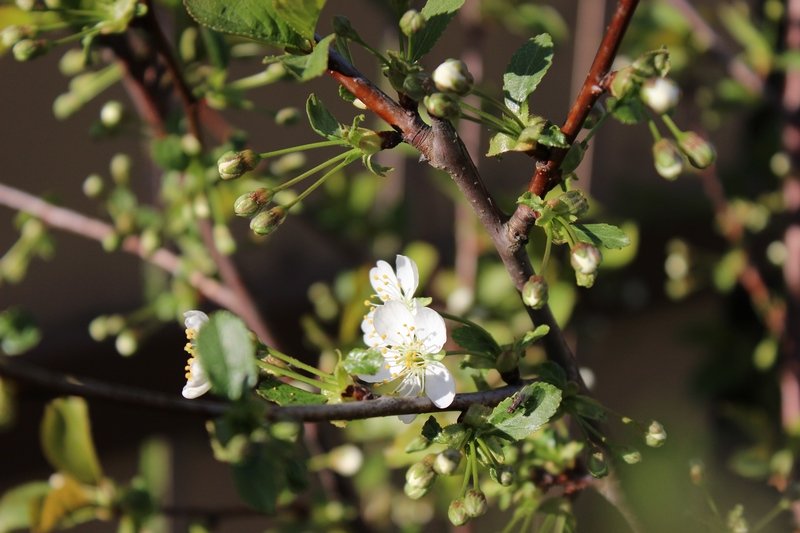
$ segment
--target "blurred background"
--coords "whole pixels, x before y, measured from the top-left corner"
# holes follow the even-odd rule
[[[781,218],[775,207],[781,167],[779,134],[782,48],[784,3],[770,0],[697,2],[643,1],[623,44],[621,61],[666,44],[683,97],[674,121],[713,139],[719,155],[714,178],[688,171],[672,182],[657,176],[650,151],[653,142],[645,124],[626,126],[610,120],[597,135],[575,184],[594,199],[591,218],[622,225],[634,244],[610,255],[593,290],[575,288],[563,253],[555,259],[566,267],[551,288],[553,307],[582,365],[591,372],[593,392],[603,404],[633,418],[662,421],[670,437],[663,449],[643,449],[643,462],[618,470],[629,505],[647,532],[701,531],[708,513],[702,492],[691,484],[688,467],[693,460],[705,463],[710,489],[723,510],[743,502],[749,516],[759,517],[776,503],[780,495],[770,483],[775,453],[783,448],[775,348],[763,342],[770,337],[740,280],[741,266],[732,250],[747,250],[769,287],[781,291]],[[237,249],[233,258],[281,348],[314,362],[324,351],[318,337],[337,338],[337,317],[353,278],[376,261],[406,252],[420,263],[426,290],[437,306],[473,316],[506,343],[529,327],[516,295],[484,234],[447,177],[419,164],[410,149],[381,154],[381,163],[396,168],[385,179],[353,171],[315,195],[268,240],[253,239],[244,220],[230,222]],[[0,283],[0,310],[15,307],[28,313],[43,334],[39,343],[23,356],[27,362],[56,371],[178,395],[183,384],[184,336],[180,322],[143,323],[136,333],[136,354],[123,358],[113,335],[99,343],[89,336],[89,325],[98,315],[134,315],[148,304],[149,269],[130,253],[106,253],[98,242],[54,230],[52,257],[32,259],[22,282]],[[53,103],[70,85],[58,67],[63,49],[22,64],[6,54],[0,57],[0,115],[3,124],[0,181],[96,218],[108,215],[81,191],[83,180],[92,173],[106,174],[113,155],[126,152],[132,159],[132,188],[142,203],[153,203],[159,171],[136,134],[141,127],[133,117],[114,135],[96,135],[100,110],[109,99],[123,102],[132,114],[124,89],[118,83],[61,121],[53,117]],[[561,124],[593,57],[614,3],[609,0],[518,1],[510,0],[469,0],[454,25],[424,62],[429,71],[447,57],[463,57],[486,91],[499,94],[503,70],[513,52],[530,36],[548,30],[556,42],[554,65],[530,102],[533,111]],[[213,461],[203,417],[90,400],[92,430],[107,474],[124,480],[135,474],[141,443],[156,437],[167,443],[174,532],[213,510],[219,531],[257,531],[276,524],[242,510],[225,465]],[[49,392],[22,384],[16,388],[13,416],[0,433],[0,492],[30,479],[46,479],[51,470],[39,451],[38,426]],[[275,125],[275,112],[287,106],[303,109],[307,91],[286,80],[247,93],[253,110],[227,109],[222,113],[236,129],[249,132],[248,145],[262,151],[318,140],[302,119],[293,127]],[[491,191],[509,212],[533,171],[530,158],[514,154],[498,159],[486,159],[487,132],[464,122],[462,134]],[[381,489],[360,502],[366,516],[387,512],[386,530],[441,530],[442,523],[428,523],[435,502],[405,500],[400,492]],[[322,14],[320,33],[328,34],[333,13],[345,13],[368,43],[392,46],[394,26],[381,2],[330,2]],[[580,532],[626,531],[618,512],[596,492],[588,491],[576,500]],[[321,424],[317,430],[331,447],[375,432],[389,435],[407,428],[388,420],[353,423],[344,430]],[[721,187],[746,236],[731,245],[714,205],[714,182]],[[344,123],[357,111],[339,98],[333,81],[322,77],[308,84]],[[13,211],[0,207],[0,256],[17,242]],[[761,82],[755,89],[731,74],[726,58],[739,58]],[[175,8],[166,2],[158,10],[171,40],[176,38]],[[356,65],[374,79],[380,78],[370,57],[356,49]],[[364,470],[382,454],[379,445],[364,443]],[[239,61],[231,71],[242,77],[260,69],[257,61]],[[491,513],[473,526],[473,531],[494,531],[499,518]],[[716,41],[709,42],[691,14],[707,19]],[[76,527],[80,531],[110,531],[110,522]],[[789,531],[788,519],[772,523],[767,531]],[[533,257],[540,257],[543,241],[532,239]],[[356,476],[355,490],[377,485]]]

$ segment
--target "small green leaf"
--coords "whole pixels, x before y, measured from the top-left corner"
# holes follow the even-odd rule
[[[486,157],[494,157],[509,151],[514,151],[518,144],[517,138],[501,131],[491,136],[489,140],[489,148]]]
[[[327,403],[327,398],[323,395],[310,392],[291,385],[272,377],[268,377],[260,383],[256,391],[258,395],[268,401],[273,402],[280,406],[291,405],[317,405]]]
[[[557,125],[553,124],[548,124],[543,130],[540,135],[537,142],[542,145],[551,147],[562,148],[567,148],[570,146],[565,135]]]
[[[600,223],[594,224],[576,224],[572,225],[575,235],[579,241],[611,249],[620,249],[630,245],[630,240],[624,232],[618,227],[610,224]]]
[[[208,375],[214,391],[233,400],[239,399],[242,395],[244,388],[255,384],[257,373],[255,361],[255,347],[249,331],[241,319],[226,311],[220,311],[212,314],[208,322],[201,327],[197,337],[197,352],[203,367]]]
[[[313,42],[315,30],[320,13],[325,4],[325,0],[273,0],[274,9],[278,18],[284,21],[302,37]]]
[[[335,34],[331,34],[318,42],[311,53],[306,55],[285,55],[280,57],[281,63],[286,67],[287,71],[300,81],[308,81],[322,75],[326,70],[328,65],[329,51],[331,45],[335,38]]]
[[[526,103],[529,96],[534,92],[552,64],[553,54],[553,42],[549,34],[543,33],[532,38],[514,53],[503,77],[503,87],[506,106],[514,112],[518,114]]]
[[[412,36],[410,45],[411,51],[411,62],[417,61],[430,51],[445,29],[451,20],[462,6],[465,0],[428,0],[426,4],[421,11],[427,21],[423,29]]]
[[[48,482],[29,482],[6,491],[0,498],[0,533],[7,533],[15,530],[24,529],[30,530],[32,523],[32,510],[40,507],[42,501],[52,489]]]
[[[500,403],[492,412],[487,421],[492,427],[491,431],[495,431],[512,440],[522,440],[548,422],[557,413],[562,397],[562,391],[550,383],[536,382],[526,386],[514,395]]]
[[[607,108],[614,118],[623,124],[628,125],[632,125],[637,124],[645,120],[648,116],[646,108],[637,95],[635,95],[621,100],[611,97],[607,99]]]
[[[276,500],[285,481],[285,472],[281,462],[281,454],[274,453],[267,444],[259,444],[254,447],[243,461],[232,466],[234,482],[240,497],[253,508],[266,514],[272,514],[275,510]]]
[[[341,139],[343,134],[341,125],[323,104],[321,100],[316,95],[312,93],[307,100],[306,105],[306,110],[310,124],[313,130],[320,135],[330,140]]]
[[[184,4],[189,14],[199,23],[216,31],[247,37],[265,43],[283,47],[288,46],[304,49],[310,49],[309,39],[297,31],[284,19],[279,17],[273,2],[266,0],[184,0]]]
[[[519,344],[521,349],[525,349],[530,345],[536,342],[542,338],[549,333],[550,329],[549,325],[542,324],[534,329],[525,333]]]
[[[350,374],[375,375],[384,363],[384,359],[381,353],[375,349],[369,349],[357,348],[350,351],[345,357],[342,362],[344,369]]]
[[[476,325],[465,325],[456,329],[452,333],[452,337],[458,345],[470,352],[480,354],[484,354],[496,357],[501,351],[500,347],[491,335],[485,330]]]
[[[88,408],[84,399],[77,397],[56,398],[46,406],[41,425],[40,435],[43,452],[48,461],[56,469],[73,477],[83,483],[93,485],[98,483],[103,476],[92,439]]]

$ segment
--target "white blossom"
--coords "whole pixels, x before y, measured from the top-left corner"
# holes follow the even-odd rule
[[[194,399],[204,394],[210,390],[211,384],[205,371],[196,355],[196,348],[195,339],[201,327],[208,322],[209,318],[203,311],[191,310],[184,313],[187,342],[185,349],[190,356],[185,367],[186,374],[185,375],[187,382],[183,388],[182,395],[188,399]]]
[[[649,106],[656,114],[663,114],[673,109],[678,103],[680,96],[680,89],[674,81],[664,78],[653,78],[646,81],[641,89],[641,97],[645,104]]]
[[[418,307],[424,306],[423,299],[413,297],[419,285],[419,275],[416,263],[408,257],[401,255],[396,255],[396,273],[387,262],[381,260],[370,270],[369,279],[378,299],[384,304],[391,301],[401,301],[413,314]],[[361,327],[365,344],[371,347],[375,347],[381,344],[381,340],[375,332],[374,323],[374,317],[376,309],[381,306],[366,302],[371,308],[362,321]]]

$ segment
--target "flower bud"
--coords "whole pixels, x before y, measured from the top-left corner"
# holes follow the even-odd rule
[[[423,29],[426,23],[426,19],[425,16],[416,10],[410,9],[404,13],[399,22],[399,26],[403,34],[409,37]]]
[[[481,490],[471,489],[467,491],[464,497],[464,507],[467,513],[467,515],[473,518],[484,515],[488,510],[488,502],[485,495]]]
[[[631,465],[639,463],[641,461],[642,457],[640,452],[634,448],[626,447],[620,450],[620,456],[624,462]]]
[[[417,488],[422,488],[426,489],[430,487],[435,480],[436,474],[431,464],[427,461],[421,461],[410,466],[406,473],[406,482],[410,487]]]
[[[38,7],[42,7],[37,5],[37,0],[16,0],[16,5],[20,10],[25,11],[31,11]]]
[[[124,107],[120,102],[113,100],[106,102],[102,108],[100,114],[100,120],[103,125],[108,128],[113,128],[119,125],[123,117],[124,111]]]
[[[180,141],[181,150],[187,155],[192,156],[198,156],[202,151],[202,146],[198,138],[193,135],[189,133],[187,133],[181,136]]]
[[[610,91],[611,95],[618,99],[625,97],[634,87],[636,83],[635,77],[632,68],[625,68],[616,72],[610,85]]]
[[[243,194],[236,199],[234,203],[234,212],[236,216],[245,217],[250,217],[254,215],[265,205],[270,201],[273,195],[273,191],[265,188],[260,188],[253,191]]]
[[[0,44],[6,48],[12,48],[15,44],[24,39],[32,36],[33,33],[29,26],[15,25],[4,27],[0,34]]]
[[[429,491],[429,487],[415,487],[407,483],[404,486],[404,492],[406,496],[413,500],[417,500],[423,497]]]
[[[466,523],[470,518],[465,506],[464,499],[459,498],[452,501],[448,509],[448,517],[451,523],[455,526],[460,526]]]
[[[249,149],[238,152],[229,151],[219,158],[217,165],[221,179],[228,180],[238,178],[255,168],[261,160],[260,155]]]
[[[126,357],[134,354],[138,348],[138,342],[136,334],[131,330],[126,329],[117,336],[115,342],[115,348],[119,354]]]
[[[410,73],[404,78],[402,86],[403,92],[411,98],[415,100],[418,100],[424,97],[427,92],[427,86],[429,82],[429,78],[422,72]]]
[[[701,461],[697,460],[693,460],[690,464],[690,479],[693,484],[697,486],[701,486],[703,484],[705,475],[705,469],[704,465]]]
[[[423,102],[428,113],[432,116],[443,119],[452,119],[458,117],[459,113],[459,106],[457,101],[453,98],[445,93],[438,92],[427,96],[424,98]]]
[[[286,212],[284,208],[280,206],[276,206],[266,211],[263,211],[252,218],[250,225],[251,230],[258,235],[266,235],[274,231],[286,218]]]
[[[642,101],[656,113],[660,115],[671,111],[678,103],[680,95],[680,90],[675,82],[666,78],[649,78],[643,85],[640,91]]]
[[[283,126],[293,125],[298,122],[300,114],[296,107],[286,107],[277,111],[275,116],[275,120],[276,124]]]
[[[581,274],[590,275],[595,273],[602,259],[602,255],[597,247],[588,243],[580,242],[572,248],[570,261],[573,268],[576,272]]]
[[[472,87],[474,80],[466,65],[463,61],[456,59],[447,59],[436,68],[431,76],[438,91],[449,93],[454,93],[460,95],[464,95],[468,93]]]
[[[140,237],[140,248],[142,253],[145,257],[149,257],[161,245],[161,238],[157,230],[153,228],[146,228],[142,233]]]
[[[104,185],[102,178],[97,174],[90,174],[84,181],[82,185],[82,189],[84,194],[90,198],[95,198],[99,196],[103,191]]]
[[[76,48],[67,50],[61,58],[59,62],[59,69],[62,74],[66,76],[73,76],[83,71],[86,66],[86,57],[82,49]]]
[[[600,478],[604,477],[608,474],[609,470],[608,464],[602,451],[597,450],[589,455],[587,467],[591,475],[596,478]]]
[[[27,61],[38,57],[45,54],[50,49],[50,43],[43,39],[31,39],[23,39],[14,44],[12,51],[14,58],[18,61]]]
[[[540,309],[545,306],[548,300],[548,285],[543,276],[539,275],[532,275],[524,285],[522,291],[522,298],[525,305],[534,309]]]
[[[665,429],[660,423],[654,420],[652,421],[647,430],[645,437],[645,441],[648,446],[655,448],[661,447],[666,440],[667,436]]]
[[[713,146],[699,135],[693,132],[686,132],[679,137],[678,142],[680,149],[687,157],[690,163],[695,167],[699,169],[703,169],[709,166],[714,162],[716,155]]]
[[[375,154],[383,149],[384,138],[377,132],[366,128],[362,128],[358,127],[356,134],[357,138],[357,146],[364,154],[369,155]]]
[[[92,320],[89,325],[89,334],[92,339],[98,342],[104,341],[108,334],[106,323],[106,317],[102,315]]]
[[[652,147],[653,156],[655,169],[660,176],[668,180],[674,180],[679,176],[683,169],[684,161],[680,150],[672,139],[662,138],[655,142]]]
[[[490,474],[492,478],[502,486],[509,486],[513,484],[515,480],[516,476],[515,471],[509,466],[504,465],[497,468],[490,469]]]
[[[132,161],[129,155],[122,153],[117,153],[111,158],[109,165],[110,174],[114,182],[119,185],[127,185],[130,180]]]
[[[453,448],[448,448],[437,455],[432,467],[436,473],[442,475],[450,475],[454,473],[458,467],[462,456],[460,451]]]

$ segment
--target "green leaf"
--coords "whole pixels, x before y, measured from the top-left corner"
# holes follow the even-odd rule
[[[486,157],[494,157],[509,151],[514,151],[518,144],[517,138],[501,131],[491,136],[489,140],[489,148]]]
[[[537,141],[540,144],[551,147],[562,148],[567,148],[570,146],[565,135],[557,125],[553,124],[548,124],[541,133]]]
[[[214,391],[233,400],[239,399],[242,395],[244,388],[255,384],[257,373],[255,358],[255,347],[249,331],[241,319],[226,311],[220,311],[211,315],[209,322],[202,326],[197,336],[197,352],[203,367],[208,375]]]
[[[585,419],[599,421],[604,421],[607,417],[607,409],[600,403],[589,396],[578,394],[565,399],[564,406],[566,411]]]
[[[452,333],[452,337],[458,345],[470,352],[489,355],[496,357],[501,352],[501,348],[490,334],[485,330],[476,325],[465,325],[456,329]]]
[[[311,53],[306,55],[285,55],[280,58],[281,63],[286,67],[287,71],[300,81],[308,81],[324,74],[328,65],[329,49],[335,38],[335,34],[331,34],[318,42]]]
[[[536,382],[526,386],[514,395],[500,403],[492,412],[487,421],[492,426],[492,431],[496,431],[508,438],[514,440],[522,440],[548,422],[558,410],[562,396],[562,391],[550,383]]]
[[[323,395],[310,392],[291,385],[272,377],[268,377],[259,384],[256,393],[267,401],[273,402],[280,406],[289,405],[317,405],[327,403],[327,398]]]
[[[626,234],[618,227],[610,224],[600,223],[594,224],[576,224],[572,225],[576,237],[579,241],[611,249],[620,249],[630,245],[630,240]]]
[[[88,408],[84,399],[77,397],[56,398],[46,406],[40,429],[40,436],[43,453],[53,467],[63,473],[68,474],[83,483],[93,485],[98,483],[102,477],[102,473],[92,440]]]
[[[10,489],[4,493],[0,499],[0,533],[6,533],[21,529],[30,529],[32,525],[32,510],[39,507],[42,501],[51,490],[49,483],[45,482],[30,482]]]
[[[553,57],[553,42],[549,34],[543,33],[532,38],[514,53],[503,77],[503,87],[506,106],[514,112],[518,114],[526,103],[528,98],[535,90],[551,66]]]
[[[283,47],[288,46],[304,49],[310,49],[309,40],[291,26],[289,22],[279,16],[274,3],[267,0],[184,0],[184,4],[189,14],[199,23],[216,31],[247,37],[265,43]]]
[[[284,21],[302,37],[313,42],[315,30],[320,13],[325,4],[325,0],[273,0],[274,9],[278,18]]]
[[[328,139],[333,140],[342,138],[342,126],[328,110],[317,96],[312,93],[307,100],[306,105],[306,110],[310,124],[313,130],[320,135]]]
[[[417,61],[430,51],[445,29],[451,20],[462,6],[465,0],[429,0],[421,11],[427,20],[425,27],[411,37],[411,55],[410,60],[413,62]]]
[[[614,118],[623,124],[628,125],[632,125],[637,124],[647,119],[648,115],[647,111],[644,105],[636,95],[631,97],[627,97],[621,100],[611,97],[607,99],[607,108]]]
[[[536,342],[542,338],[549,333],[550,329],[549,325],[542,324],[537,327],[533,330],[526,332],[519,344],[521,349],[525,349],[530,345]]]
[[[350,374],[375,375],[384,363],[384,359],[381,353],[375,349],[369,349],[357,348],[350,351],[345,357],[342,362],[344,369]]]
[[[275,453],[267,444],[260,444],[255,446],[243,461],[232,466],[234,482],[240,497],[249,505],[255,509],[267,514],[272,514],[275,510],[276,501],[285,479],[285,474],[281,459],[281,454]]]

